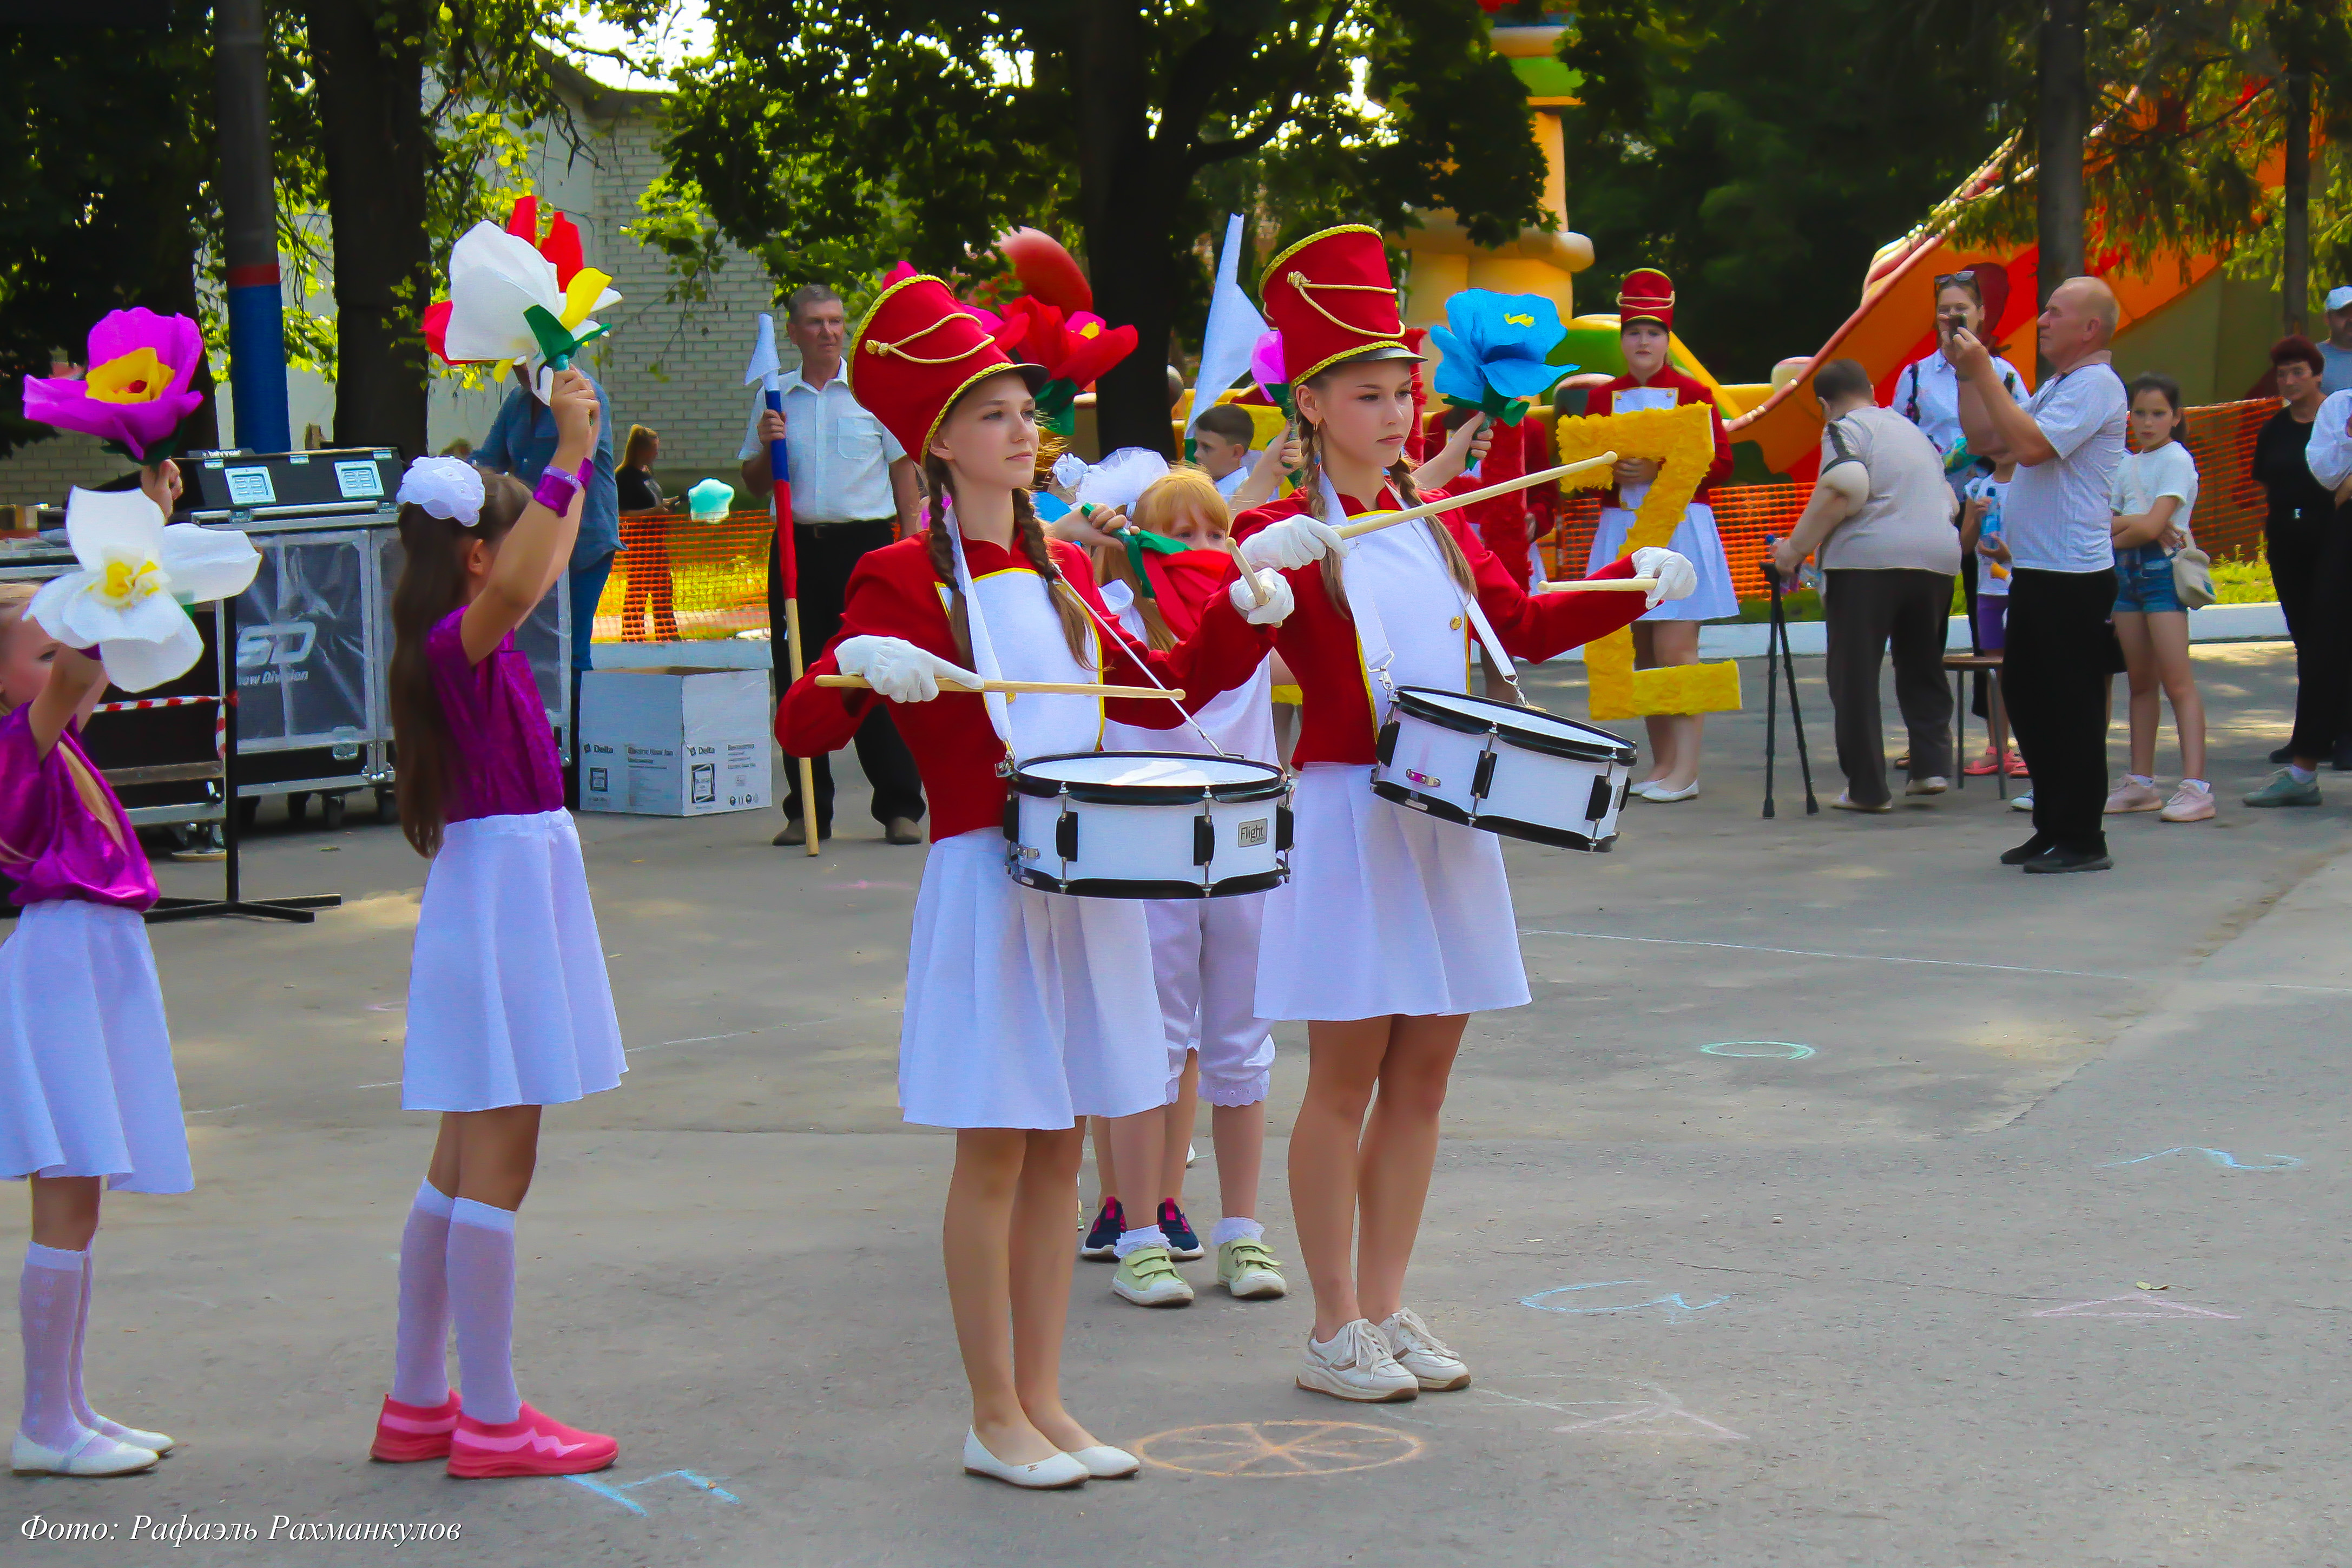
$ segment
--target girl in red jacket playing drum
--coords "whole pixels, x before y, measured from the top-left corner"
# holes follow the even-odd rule
[[[1414,354],[1402,342],[1394,289],[1376,230],[1354,225],[1320,233],[1276,257],[1261,284],[1265,312],[1281,333],[1307,460],[1299,493],[1240,519],[1243,561],[1285,573],[1297,603],[1276,641],[1303,692],[1291,880],[1267,896],[1255,1011],[1267,1019],[1307,1020],[1310,1077],[1288,1152],[1295,1223],[1317,1310],[1297,1384],[1350,1401],[1388,1401],[1468,1384],[1469,1368],[1405,1301],[1404,1280],[1433,1165],[1440,1109],[1468,1014],[1529,1001],[1499,841],[1492,834],[1415,813],[1371,792],[1376,734],[1396,689],[1412,685],[1466,693],[1475,659],[1467,606],[1476,604],[1512,658],[1543,659],[1617,629],[1644,610],[1643,595],[1625,592],[1527,595],[1456,512],[1342,540],[1334,526],[1359,513],[1397,510],[1419,501],[1402,454],[1412,425]],[[1609,564],[1594,577],[1654,576],[1649,604],[1687,594],[1696,580],[1687,560],[1655,549]]]
[[[1120,1169],[1157,1171],[1167,1059],[1143,903],[1043,892],[1016,883],[1006,870],[1004,759],[1097,751],[1106,718],[1161,730],[1183,721],[1175,701],[1026,693],[1017,702],[941,689],[992,679],[1157,684],[1185,690],[1193,707],[1250,679],[1271,647],[1267,626],[1289,609],[1289,590],[1275,574],[1216,595],[1194,636],[1167,652],[1147,651],[1111,628],[1081,549],[1047,541],[1027,500],[1039,444],[1034,395],[1045,371],[1013,363],[937,279],[916,276],[884,292],[849,345],[851,391],[927,468],[928,531],[864,556],[848,581],[841,631],[780,705],[777,735],[788,754],[814,755],[847,745],[874,700],[887,700],[921,772],[934,837],[917,901],[901,1042],[899,1098],[907,1121],[958,1130],[944,1226],[946,1275],[974,1413],[962,1452],[965,1469],[1027,1488],[1055,1488],[1138,1472],[1134,1457],[1100,1442],[1062,1407],[1057,1372],[1071,1279],[1069,1228],[1087,1114],[1113,1118]],[[863,677],[870,690],[818,686],[835,674]]]

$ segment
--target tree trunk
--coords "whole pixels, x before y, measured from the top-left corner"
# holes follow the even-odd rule
[[[2085,0],[2047,0],[2039,44],[2037,221],[2039,248],[2038,288],[2040,302],[2045,302],[2059,284],[2085,271],[2084,158],[2089,100],[2085,65]]]
[[[1175,273],[1173,223],[1188,171],[1165,166],[1144,112],[1151,100],[1148,32],[1135,0],[1088,0],[1081,14],[1075,69],[1084,240],[1096,311],[1113,325],[1134,325],[1139,347],[1097,384],[1097,423],[1104,452],[1132,445],[1168,454],[1173,449],[1163,355],[1172,323]]]
[[[339,349],[334,440],[341,446],[391,446],[405,456],[421,455],[426,445],[426,353],[420,324],[432,285],[425,210],[425,177],[431,137],[423,112],[424,69],[421,47],[398,41],[425,37],[432,9],[418,0],[308,0],[305,12],[318,88],[331,224]]]
[[[2284,175],[2282,226],[2282,288],[2285,332],[2304,334],[2308,325],[2310,237],[2309,220],[2311,82],[2308,60],[2298,56],[2290,59],[2283,79],[2284,109]]]

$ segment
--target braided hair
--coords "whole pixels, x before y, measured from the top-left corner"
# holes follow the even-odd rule
[[[1097,668],[1093,630],[1085,607],[1055,563],[1042,522],[1037,519],[1026,490],[1013,492],[1014,546],[1039,576],[1056,607],[1072,657],[1082,668]],[[968,608],[961,593],[953,552],[954,543],[945,524],[944,505],[952,496],[952,473],[945,460],[933,452],[925,454],[926,549],[933,570],[950,593],[950,620],[960,658],[969,666],[971,657]]]
[[[1298,483],[1311,514],[1321,511],[1324,471],[1324,437],[1321,427],[1300,415],[1298,421],[1306,464]],[[1429,529],[1450,577],[1465,595],[1475,595],[1475,577],[1462,550],[1449,530],[1439,524]],[[1341,572],[1328,556],[1320,564],[1320,575],[1328,602],[1341,616],[1352,619]],[[1421,496],[1412,476],[1412,464],[1403,455],[1387,471],[1387,478],[1409,509],[1421,503]],[[1310,378],[1305,384],[1320,391],[1339,366]],[[1337,528],[1348,522],[1345,516],[1325,519]]]

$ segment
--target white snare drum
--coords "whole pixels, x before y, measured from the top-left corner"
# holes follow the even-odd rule
[[[1383,798],[1465,826],[1562,847],[1606,852],[1613,843],[1619,814],[1626,799],[1635,749],[1613,734],[1537,710],[1471,695],[1423,688],[1403,688],[1379,737],[1371,788]]]
[[[1278,766],[1248,760],[1182,753],[1106,752],[1034,758],[1019,765],[1011,775],[1004,826],[1011,875],[1041,890],[1098,898],[1176,899],[1231,896],[1270,889],[1286,880],[1291,836],[1290,780]]]

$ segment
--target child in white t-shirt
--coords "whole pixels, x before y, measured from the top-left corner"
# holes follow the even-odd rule
[[[2105,803],[2108,815],[2158,810],[2168,823],[2206,820],[2215,816],[2212,794],[2205,779],[2205,722],[2189,654],[2188,611],[2174,585],[2172,556],[2190,544],[2189,520],[2200,489],[2196,464],[2180,438],[2185,432],[2179,386],[2171,377],[2151,374],[2137,377],[2128,386],[2132,445],[2115,475],[2110,506],[2117,590],[2113,619],[2126,661],[2130,695],[2130,770]],[[2170,698],[2186,776],[2168,802],[2158,795],[2153,774],[2161,700]]]

